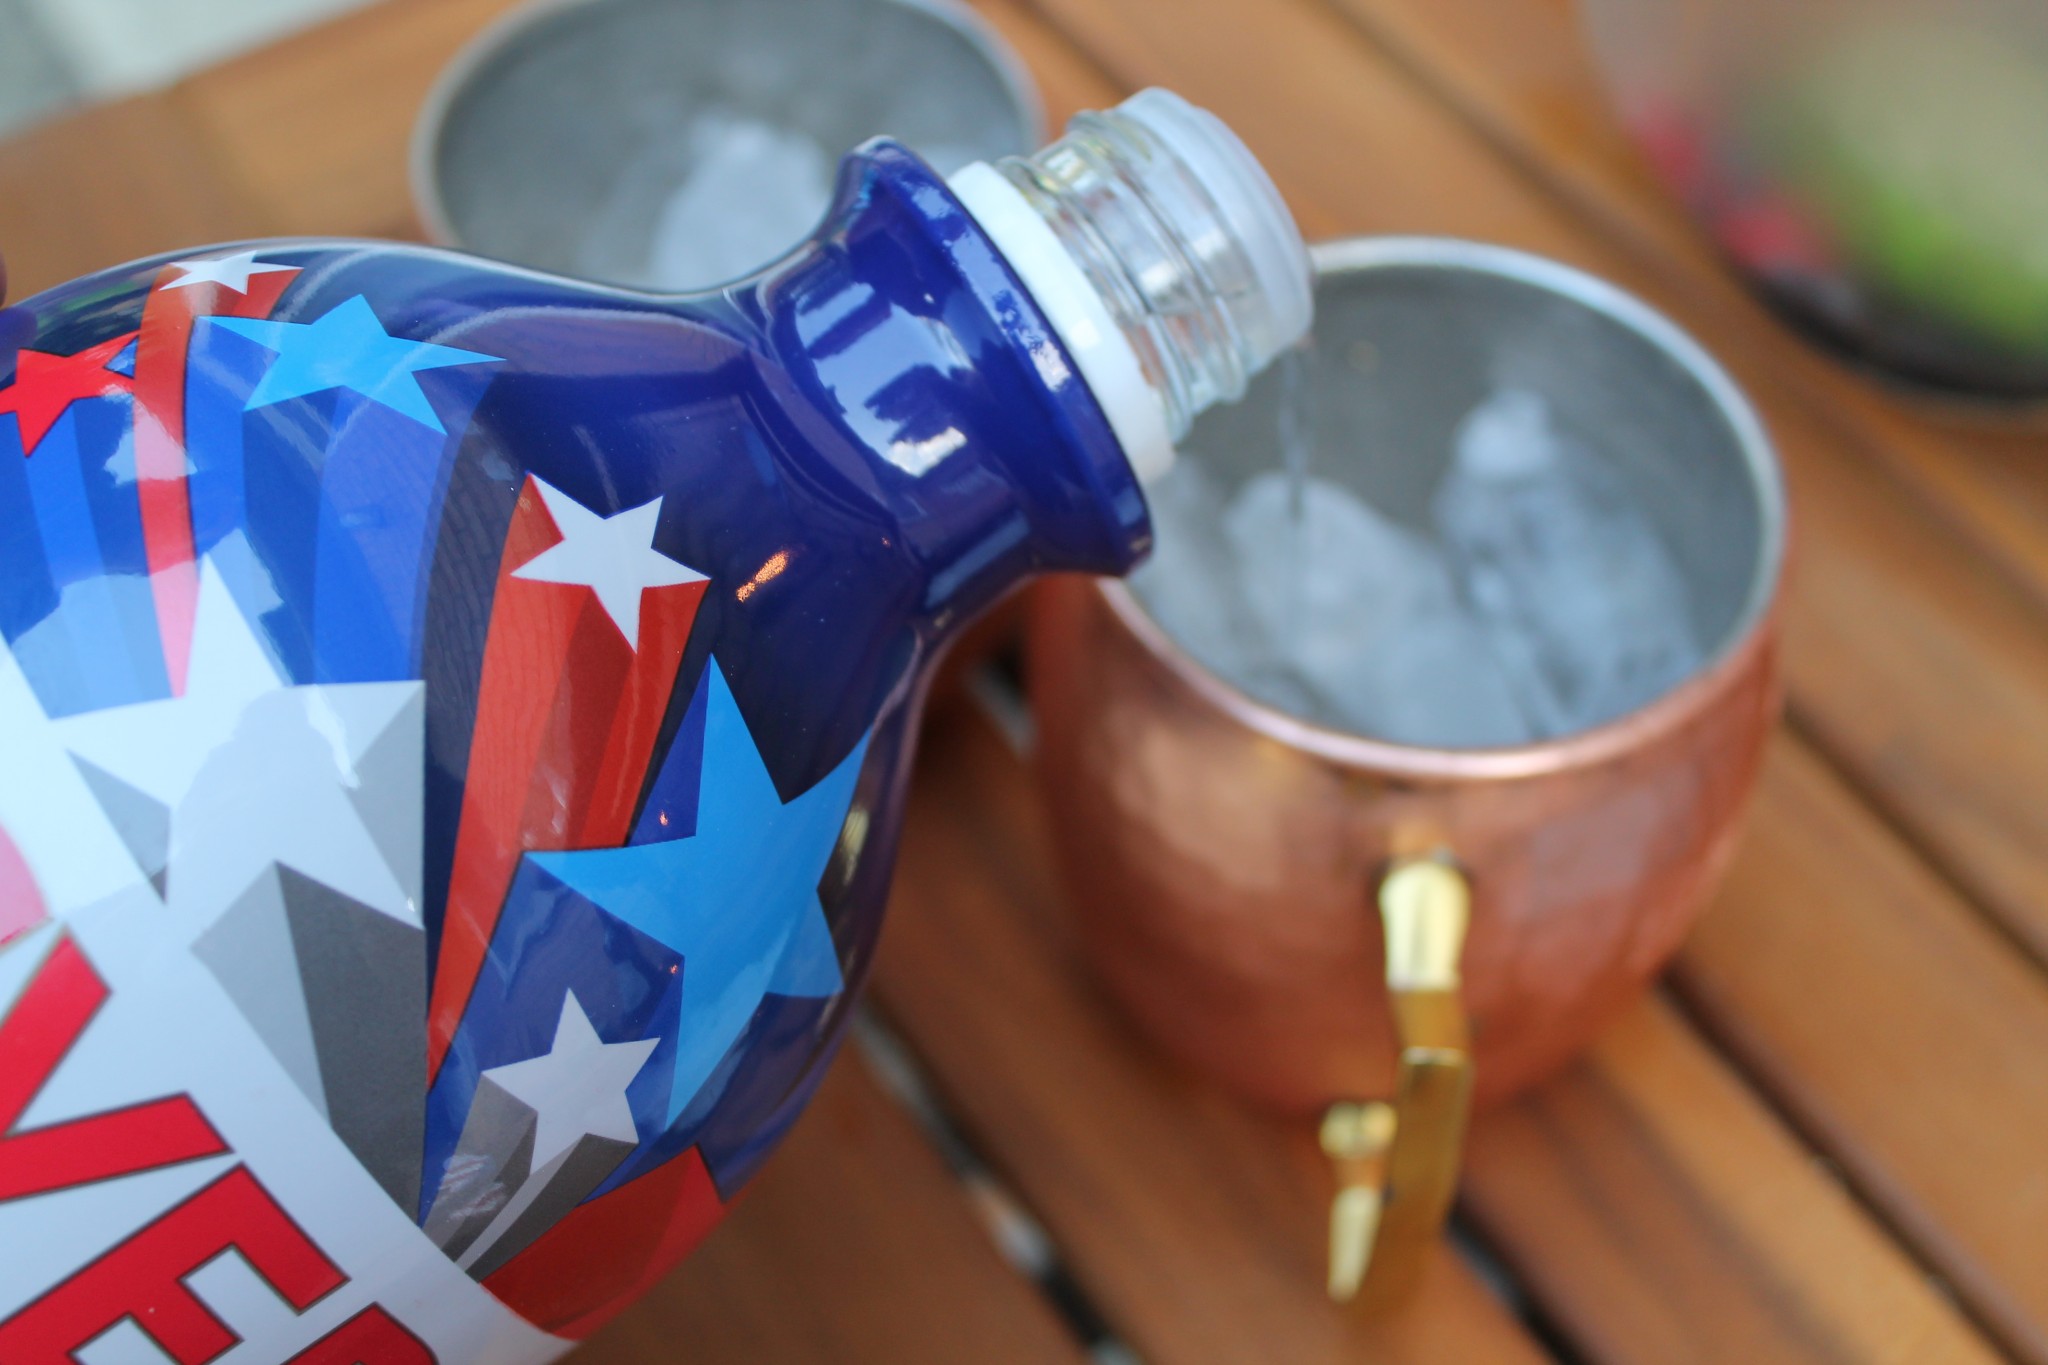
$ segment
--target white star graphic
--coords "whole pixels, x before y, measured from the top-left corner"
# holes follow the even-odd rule
[[[217,258],[184,260],[171,263],[171,267],[185,272],[182,276],[160,287],[164,289],[184,288],[203,283],[218,284],[235,292],[246,294],[251,276],[295,269],[291,266],[257,262],[261,250],[252,250]]]
[[[69,752],[166,807],[170,816],[165,900],[173,911],[209,924],[273,864],[289,867],[357,901],[412,925],[419,925],[418,856],[399,846],[419,835],[389,828],[380,844],[369,819],[381,805],[397,811],[407,804],[389,792],[361,793],[358,766],[423,691],[420,682],[290,686],[279,676],[210,558],[204,563],[185,695],[76,715],[55,723]]]
[[[572,1149],[585,1134],[632,1144],[640,1140],[625,1091],[658,1044],[655,1038],[606,1045],[600,1038],[573,992],[567,990],[549,1053],[486,1070],[481,1074],[537,1113],[537,1124],[531,1166],[536,1172]]]
[[[653,549],[652,542],[663,498],[608,516],[599,515],[535,476],[533,481],[564,540],[514,569],[512,576],[526,580],[590,587],[629,645],[637,651],[642,593],[647,589],[706,581],[708,576]]]

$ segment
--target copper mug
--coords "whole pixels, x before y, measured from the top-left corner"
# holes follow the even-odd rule
[[[1123,583],[1064,579],[1043,586],[1032,603],[1029,686],[1040,732],[1035,757],[1083,948],[1113,995],[1161,1048],[1255,1102],[1324,1117],[1322,1137],[1339,1176],[1331,1230],[1331,1291],[1339,1298],[1399,1295],[1449,1207],[1468,1104],[1498,1101],[1556,1070],[1666,964],[1727,863],[1781,698],[1775,654],[1786,524],[1781,476],[1760,423],[1726,374],[1674,325],[1632,297],[1573,269],[1503,248],[1439,239],[1351,239],[1317,248],[1317,469],[1340,468],[1389,511],[1426,499],[1458,420],[1503,379],[1540,394],[1604,455],[1674,555],[1709,650],[1703,667],[1644,707],[1596,728],[1517,748],[1417,748],[1320,727],[1249,697],[1183,652]],[[1226,477],[1273,468],[1287,384],[1268,374],[1237,407],[1205,417],[1189,444],[1222,460]]]

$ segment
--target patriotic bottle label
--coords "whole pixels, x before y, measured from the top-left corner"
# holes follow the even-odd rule
[[[1127,569],[1147,535],[1142,501],[1108,425],[1025,290],[947,189],[907,152],[877,142],[851,160],[838,209],[811,244],[757,278],[688,300],[600,289],[420,248],[349,242],[245,243],[107,271],[0,311],[0,1361],[20,1365],[155,1360],[363,1365],[546,1360],[594,1329],[698,1244],[803,1105],[836,1045],[875,941],[921,677],[936,647],[1028,572]]]

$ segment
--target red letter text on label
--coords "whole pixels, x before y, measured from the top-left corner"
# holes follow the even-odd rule
[[[205,1365],[240,1341],[183,1283],[184,1277],[230,1248],[238,1250],[256,1272],[300,1313],[347,1280],[246,1169],[238,1166],[0,1324],[0,1360],[9,1365],[73,1365],[73,1352],[127,1316],[180,1365]]]
[[[61,938],[0,1025],[0,1202],[226,1152],[228,1147],[186,1096],[173,1096],[18,1133],[12,1129],[109,995],[106,987],[72,939]]]

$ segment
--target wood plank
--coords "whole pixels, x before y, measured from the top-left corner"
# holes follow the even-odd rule
[[[1813,753],[1782,741],[1769,758],[1747,842],[1723,891],[1681,954],[1676,982],[1718,1036],[1893,1225],[1902,1231],[2009,1350],[2031,1362],[2048,1361],[2048,1167],[2041,1154],[2048,1125],[2048,983],[1898,841]]]
[[[1321,1288],[1328,1176],[1309,1124],[1249,1112],[1172,1069],[1139,1041],[1081,976],[1057,925],[1047,837],[1022,765],[980,716],[954,706],[931,724],[909,815],[877,987],[888,1011],[925,1062],[970,1137],[1046,1224],[1068,1264],[1117,1332],[1146,1360],[1168,1365],[1250,1361],[1530,1362],[1545,1356],[1450,1252],[1441,1250],[1413,1304],[1370,1322],[1331,1306]]]
[[[1615,1365],[1664,1365],[1681,1361],[1745,1365],[1816,1360],[1894,1365],[1989,1365],[2000,1358],[1888,1237],[1664,1001],[1652,998],[1631,1010],[1567,1074],[1477,1123],[1468,1150],[1464,1206],[1550,1319],[1588,1360]]]
[[[966,1193],[906,1114],[877,1087],[862,1059],[850,1052],[837,1061],[814,1102],[724,1225],[665,1282],[569,1358],[577,1365],[644,1365],[686,1359],[694,1364],[903,1365],[966,1361],[1080,1365],[1086,1356],[1031,1283],[1005,1265],[968,1204]]]
[[[1663,191],[1609,112],[1591,68],[1572,0],[1449,0],[1423,5],[1404,0],[1329,0],[1395,61],[1487,139],[1507,152],[1524,173],[1558,191],[1600,188],[1600,210],[1625,216],[1628,223],[1605,225],[1623,235],[1655,240],[1664,254],[1709,266],[1709,273],[1720,273],[1687,216]]]
[[[1042,0],[1042,7],[1123,84],[1169,83],[1216,110],[1242,132],[1313,223],[1340,222],[1346,231],[1442,232],[1510,242],[1592,269],[1664,306],[1716,350],[1757,401],[1784,453],[1801,547],[1788,606],[1787,665],[1795,709],[1803,725],[1952,877],[1970,889],[2038,958],[2048,961],[2048,772],[2048,639],[2037,603],[1907,488],[1876,473],[1874,440],[1786,374],[1774,333],[1697,303],[1695,295],[1609,241],[1520,175],[1515,162],[1482,141],[1322,0],[1268,0],[1250,22],[1234,0]]]
[[[0,140],[0,252],[7,260],[10,296],[20,298],[81,275],[139,257],[198,243],[271,233],[276,227],[222,170],[177,105],[158,93],[93,107],[40,125],[12,139]]]
[[[407,181],[409,139],[418,110],[433,80],[461,46],[508,7],[512,0],[386,0],[194,76],[175,89],[173,97],[202,132],[218,158],[285,234],[411,236],[417,233]]]
[[[201,72],[166,90],[85,109],[0,142],[0,242],[16,297],[140,256],[221,240],[277,235],[416,236],[407,180],[407,146],[418,107],[435,75],[457,49],[512,0],[386,0]]]
[[[2018,428],[1960,427],[1928,422],[1905,450],[1911,463],[1905,472],[1933,505],[1943,509],[2038,597],[2048,596],[2048,433]],[[1890,414],[1897,423],[1926,422],[1909,410]]]
[[[969,7],[977,11],[1015,51],[1030,72],[1045,108],[1048,133],[1056,137],[1074,113],[1101,108],[1120,100],[1126,92],[1064,34],[1020,0],[967,0]]]
[[[1769,416],[1787,452],[1798,544],[1785,630],[1792,713],[1801,727],[1922,850],[2040,962],[2048,962],[2048,801],[2048,636],[2031,604],[1960,540],[1932,525],[1894,485],[1870,474],[1859,446],[1819,446],[1802,438],[1820,423],[1792,422],[1801,409],[1772,403]]]

